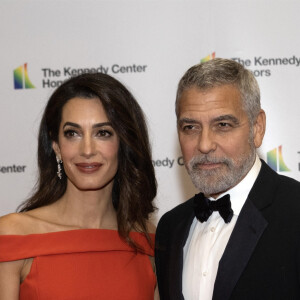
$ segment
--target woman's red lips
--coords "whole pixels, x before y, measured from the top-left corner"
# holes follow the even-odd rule
[[[97,163],[76,163],[76,165],[79,170],[80,171],[84,173],[92,173],[98,170],[102,165],[103,164]]]

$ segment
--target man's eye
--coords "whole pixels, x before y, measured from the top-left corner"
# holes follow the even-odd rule
[[[230,127],[231,125],[230,124],[225,122],[221,122],[220,124],[219,122],[219,127]]]
[[[183,126],[182,130],[183,128],[183,131],[193,130],[195,127],[194,125],[186,125],[184,126]]]
[[[227,131],[231,129],[233,127],[232,124],[231,124],[227,122],[221,122],[217,124],[217,128],[222,131]]]

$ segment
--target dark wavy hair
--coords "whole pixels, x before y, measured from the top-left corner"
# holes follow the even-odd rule
[[[40,125],[38,141],[38,162],[39,176],[32,196],[19,206],[19,211],[24,212],[53,203],[63,196],[66,190],[67,182],[66,175],[60,180],[57,175],[57,168],[56,155],[52,148],[52,141],[57,142],[63,107],[70,99],[77,97],[89,99],[97,97],[101,102],[110,121],[120,140],[118,155],[118,170],[113,182],[112,199],[117,215],[118,229],[119,235],[130,245],[138,251],[138,247],[130,237],[128,232],[135,230],[144,233],[150,243],[147,227],[148,216],[155,210],[153,203],[157,190],[157,185],[152,161],[147,128],[144,115],[139,105],[132,95],[119,81],[108,75],[100,73],[88,73],[69,79],[56,89],[47,103]]]

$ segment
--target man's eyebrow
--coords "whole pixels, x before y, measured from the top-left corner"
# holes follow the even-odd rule
[[[230,115],[222,115],[220,116],[219,116],[213,119],[212,121],[215,122],[227,121],[231,121],[235,124],[238,125],[240,123],[238,119],[239,118],[234,117],[236,116]]]
[[[92,128],[96,128],[104,126],[112,126],[111,122],[104,122],[100,123],[97,123],[92,126]],[[71,126],[79,129],[82,127],[79,124],[71,122],[66,122],[63,126],[64,129],[67,126]]]
[[[197,120],[189,118],[182,118],[177,121],[178,126],[180,126],[185,123],[192,124],[198,124],[199,122]]]

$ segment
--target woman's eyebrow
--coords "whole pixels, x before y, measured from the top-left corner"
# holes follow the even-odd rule
[[[104,126],[112,126],[111,122],[100,122],[102,123],[97,123],[92,126],[92,128],[96,128]],[[67,126],[71,126],[79,129],[82,127],[79,124],[71,122],[66,122],[63,126],[64,129]]]
[[[92,128],[95,128],[105,126],[112,126],[111,122],[100,122],[102,123],[97,123],[92,126]]]

